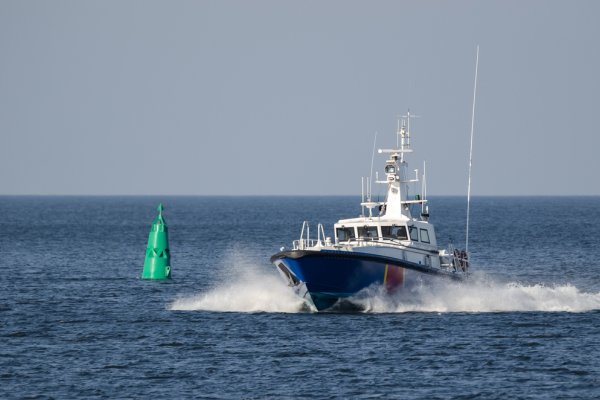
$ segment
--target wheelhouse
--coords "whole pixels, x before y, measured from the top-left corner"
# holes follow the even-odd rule
[[[363,221],[358,222],[353,221],[352,225],[335,225],[335,243],[339,244],[353,242],[380,242],[392,244],[396,244],[409,245],[409,242],[426,246],[435,246],[435,234],[431,225],[426,223],[410,221],[406,224],[382,223],[384,222],[375,223]]]

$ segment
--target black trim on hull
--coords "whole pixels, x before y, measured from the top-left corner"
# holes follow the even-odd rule
[[[423,273],[433,275],[438,275],[455,280],[462,280],[466,278],[468,274],[460,274],[457,272],[446,271],[427,267],[423,265],[391,257],[369,254],[365,253],[331,250],[318,251],[312,250],[285,250],[277,253],[270,258],[271,263],[274,263],[278,260],[286,258],[297,259],[306,257],[329,258],[335,258],[360,259],[394,265],[413,270]]]

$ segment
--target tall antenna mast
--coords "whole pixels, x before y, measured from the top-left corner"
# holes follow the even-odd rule
[[[376,130],[374,137],[373,147],[372,154],[371,166],[370,173],[370,178],[369,182],[371,182],[372,182],[373,176],[373,166],[375,154],[376,144],[377,132]],[[370,185],[372,184],[370,183],[369,183],[368,196],[368,201],[371,201],[372,189]]]
[[[471,127],[470,140],[469,167],[468,176],[467,201],[467,212],[466,229],[465,250],[468,254],[469,232],[470,203],[471,185],[472,156],[473,150],[474,123],[475,114],[476,94],[477,85],[478,69],[479,47],[477,44],[476,57],[475,75],[474,84]]]

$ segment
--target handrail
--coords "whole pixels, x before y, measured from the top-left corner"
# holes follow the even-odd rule
[[[303,221],[302,227],[301,229],[300,240],[302,240],[303,239],[305,227],[308,225],[308,221]]]
[[[317,244],[316,240],[312,239],[298,239],[300,240],[295,240],[292,242],[293,250],[303,250],[308,247],[313,247]]]
[[[326,239],[323,226],[320,222],[317,227],[317,246],[322,246]],[[322,236],[322,241],[321,239]]]

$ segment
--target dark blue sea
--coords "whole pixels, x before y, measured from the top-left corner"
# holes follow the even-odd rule
[[[45,398],[354,399],[600,399],[600,197],[474,197],[470,229],[473,277],[466,283],[447,283],[416,289],[410,301],[401,302],[375,291],[365,312],[312,313],[304,311],[269,262],[269,256],[299,237],[302,220],[324,223],[329,236],[335,220],[359,215],[358,197],[0,197],[0,399]],[[159,201],[165,205],[164,215],[169,228],[173,278],[169,283],[140,280],[148,235]],[[436,196],[430,200],[431,221],[436,226],[439,242],[464,246],[466,199]]]

